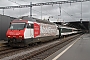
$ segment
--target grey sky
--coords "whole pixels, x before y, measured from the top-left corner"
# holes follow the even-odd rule
[[[48,19],[49,16],[53,16],[54,17],[49,19],[52,21],[58,21],[56,20],[60,21],[64,21],[62,20],[67,21],[79,21],[81,17],[81,3],[72,3],[71,6],[69,2],[68,4],[62,4],[61,6],[61,16],[57,16],[60,14],[59,10],[60,11],[59,9],[59,5],[55,5],[51,6],[53,5],[42,6],[42,19],[45,19],[43,18]],[[30,4],[30,2],[35,3],[47,2],[56,1],[64,1],[66,0],[0,0],[0,4],[1,8],[3,6],[12,6],[16,5],[21,4],[21,5],[26,4]],[[5,10],[5,15],[11,16],[14,17],[18,17],[27,15],[31,14],[29,13],[30,9],[28,8],[21,8],[17,9],[9,9]],[[87,2],[83,2],[82,5],[83,3],[82,8],[82,16],[83,20],[88,21],[86,20],[90,20],[90,16],[89,18],[90,14],[90,10],[89,5],[90,7],[90,2],[89,1]],[[39,7],[33,7],[33,11],[32,14],[33,12],[33,17],[40,18],[41,18],[41,6],[37,6]],[[1,15],[3,13],[1,9],[0,12]],[[15,3],[12,3],[15,2],[17,2]],[[11,1],[12,1],[14,1],[12,2]],[[16,3],[19,3],[17,4]]]

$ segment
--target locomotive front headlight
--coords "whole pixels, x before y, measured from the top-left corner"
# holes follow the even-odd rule
[[[18,36],[21,38],[22,38],[22,36]]]
[[[9,35],[8,37],[10,37]]]

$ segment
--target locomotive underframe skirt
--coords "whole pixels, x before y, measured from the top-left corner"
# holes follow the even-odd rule
[[[20,40],[21,39],[8,39],[8,42],[10,46],[16,46],[14,47],[18,46],[22,46],[20,47],[25,46],[26,46],[26,45],[38,42],[44,42],[49,41],[53,39],[60,37],[58,35],[56,36],[50,36],[42,37],[32,38]]]

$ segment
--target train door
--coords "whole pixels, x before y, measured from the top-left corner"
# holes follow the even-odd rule
[[[31,38],[34,38],[34,24],[31,24],[30,22],[30,34]]]
[[[29,23],[26,25],[25,34],[24,33],[26,39],[27,38],[33,38],[33,34],[34,36],[33,31],[33,24]]]

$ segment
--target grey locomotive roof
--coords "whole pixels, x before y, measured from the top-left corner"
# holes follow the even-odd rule
[[[36,18],[26,16],[22,16],[24,17],[21,17],[14,20],[18,20],[21,19],[30,21],[35,22],[43,23],[47,24],[51,24],[55,25],[55,23],[50,22],[50,21],[38,19]]]

